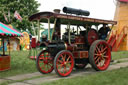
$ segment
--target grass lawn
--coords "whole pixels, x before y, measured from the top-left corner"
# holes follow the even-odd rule
[[[128,51],[120,51],[118,52],[112,52],[112,59],[115,60],[123,58],[128,58]]]
[[[84,77],[84,75],[82,76],[72,78],[68,79],[63,79],[52,82],[40,84],[41,85],[128,85],[128,75],[127,77],[128,73],[128,66],[127,68],[123,68],[116,70],[109,71],[96,73],[96,74],[85,75]]]
[[[37,71],[36,67],[35,62],[34,60],[30,60],[27,56],[28,56],[29,51],[14,51],[12,52],[11,53],[11,69],[6,71],[0,72],[0,78],[11,76],[12,76],[20,74],[30,73],[35,72]],[[121,52],[113,52],[112,55],[112,59],[115,59],[113,60],[117,59],[124,58],[128,57],[128,52],[127,51],[123,51]]]
[[[6,71],[0,72],[0,79],[2,77],[13,76],[18,74],[22,74],[36,72],[37,70],[35,65],[35,61],[34,60],[30,60],[28,57],[28,55],[29,51],[14,51],[12,52],[11,53],[11,69]]]

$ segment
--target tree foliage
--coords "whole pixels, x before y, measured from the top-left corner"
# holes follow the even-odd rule
[[[25,31],[27,28],[31,34],[32,33],[31,24],[31,22],[29,22],[28,17],[33,14],[38,12],[37,8],[38,8],[40,4],[36,1],[34,0],[0,0],[0,22],[2,22],[6,24],[11,24],[13,25],[20,30],[21,30],[21,29]],[[21,15],[22,19],[22,21],[17,20],[14,16],[15,11],[16,11]],[[5,14],[8,19],[8,22],[5,20],[4,15]],[[10,18],[9,16],[10,14]]]

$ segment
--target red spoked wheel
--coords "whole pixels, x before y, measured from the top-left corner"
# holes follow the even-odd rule
[[[54,68],[56,73],[60,76],[66,77],[67,76],[72,72],[74,65],[74,59],[72,53],[66,50],[63,50],[59,52],[56,56],[54,60]]]
[[[44,51],[41,51],[36,60],[36,64],[38,71],[44,74],[49,73],[53,71],[53,58],[52,60],[50,53],[46,50],[42,50]]]
[[[101,40],[96,40],[91,46],[89,52],[89,59],[90,63],[94,69],[98,71],[102,71],[107,69],[110,63],[111,59],[111,52],[109,46],[105,41]]]

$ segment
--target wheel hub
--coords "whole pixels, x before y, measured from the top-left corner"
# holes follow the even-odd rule
[[[102,55],[101,53],[101,57],[104,57],[103,53]]]
[[[48,63],[47,59],[46,61],[44,61],[45,64],[49,64]]]
[[[64,65],[68,64],[66,63],[68,62],[64,62]]]
[[[62,65],[65,66],[66,66],[67,62],[63,62]]]

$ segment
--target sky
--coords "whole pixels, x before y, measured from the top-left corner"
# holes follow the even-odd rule
[[[41,5],[39,8],[40,12],[45,11],[49,11],[53,12],[54,9],[60,9],[61,11],[61,13],[63,13],[62,10],[64,6],[71,7],[71,8],[75,8],[79,9],[86,10],[90,11],[90,16],[88,17],[95,18],[109,20],[113,20],[116,6],[115,4],[115,0],[37,0]]]

